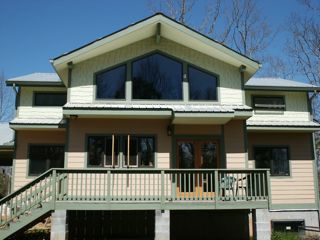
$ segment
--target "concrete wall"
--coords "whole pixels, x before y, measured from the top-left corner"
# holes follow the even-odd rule
[[[85,103],[90,103],[94,101],[95,97],[95,92],[93,84],[94,80],[94,73],[96,72],[124,62],[130,59],[138,57],[155,50],[159,50],[175,57],[199,66],[200,67],[214,73],[218,74],[220,77],[220,89],[219,91],[221,103],[228,104],[243,104],[240,75],[239,70],[235,67],[188,48],[166,39],[162,38],[160,44],[156,44],[154,38],[149,38],[129,45],[127,46],[93,58],[75,65],[73,71],[70,93],[70,102]]]

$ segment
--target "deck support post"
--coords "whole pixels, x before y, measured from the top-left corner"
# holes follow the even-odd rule
[[[255,208],[253,217],[254,223],[254,230],[255,240],[267,240],[271,239],[271,230],[270,222],[269,213],[268,209],[256,209]]]
[[[51,227],[50,240],[66,240],[68,239],[67,220],[66,222],[67,215],[67,211],[65,210],[57,210],[52,213],[51,223]]]
[[[155,240],[169,240],[170,238],[170,211],[168,210],[163,211],[159,210],[156,210],[155,222]]]

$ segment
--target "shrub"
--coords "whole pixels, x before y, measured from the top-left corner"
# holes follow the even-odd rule
[[[300,240],[300,239],[298,235],[299,234],[294,233],[286,232],[273,232],[271,238],[271,240]]]

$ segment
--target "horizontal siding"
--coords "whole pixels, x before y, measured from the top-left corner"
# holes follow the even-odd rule
[[[254,167],[253,150],[254,145],[286,145],[289,147],[290,155],[290,168],[291,172],[289,177],[271,177],[271,182],[272,204],[290,204],[311,203],[315,203],[316,199],[315,192],[313,166],[312,154],[311,149],[312,145],[311,138],[311,134],[307,133],[248,133],[249,153],[249,166]]]
[[[33,93],[36,92],[66,92],[66,89],[55,87],[21,87],[20,102],[17,113],[17,117],[22,118],[62,118],[62,107],[47,107],[33,106]]]
[[[219,75],[220,83],[219,93],[222,104],[239,104],[243,103],[241,85],[240,74],[238,68],[198,52],[166,39],[162,38],[160,44],[156,44],[153,37],[129,45],[125,47],[107,53],[75,65],[73,71],[70,93],[70,102],[88,103],[92,102],[94,98],[93,78],[95,72],[108,68],[158,49],[173,56],[197,65],[202,68]]]
[[[15,190],[23,186],[28,183],[36,177],[28,177],[28,148],[29,144],[65,144],[65,131],[17,131],[16,141],[17,141],[16,151],[16,155],[14,161],[14,168],[13,172],[14,184],[13,189]]]
[[[309,121],[309,116],[307,98],[305,92],[295,92],[273,91],[246,91],[246,104],[252,107],[252,95],[267,95],[285,96],[286,111],[272,111],[258,110],[254,110],[253,115],[249,120],[266,121]]]

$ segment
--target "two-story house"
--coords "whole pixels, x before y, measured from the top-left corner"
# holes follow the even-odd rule
[[[271,231],[284,228],[297,230],[299,226],[319,226],[317,173],[315,157],[313,132],[320,129],[320,125],[313,121],[309,98],[310,92],[319,91],[320,87],[288,80],[268,78],[252,78],[260,67],[259,63],[161,14],[157,14],[53,59],[51,63],[56,74],[37,73],[10,79],[6,83],[20,89],[17,98],[17,116],[9,125],[15,130],[15,154],[13,164],[13,193],[0,201],[1,222],[0,237],[6,238],[42,218],[52,214],[52,239],[63,239],[67,235],[72,239],[142,239],[248,239],[250,235],[258,239],[270,239]]]

